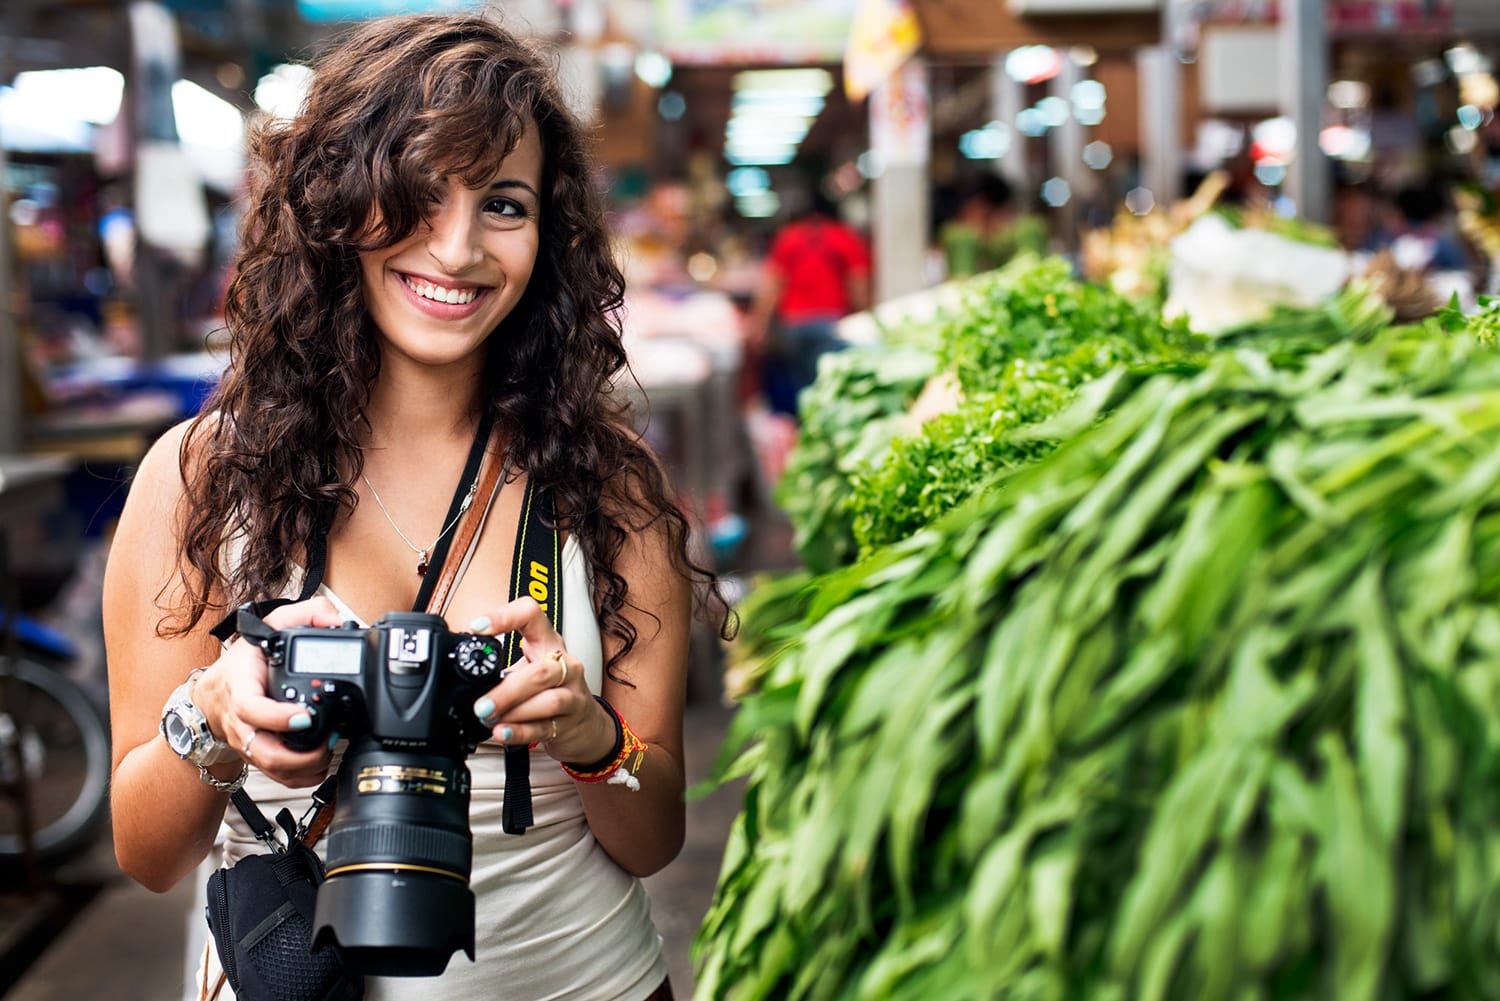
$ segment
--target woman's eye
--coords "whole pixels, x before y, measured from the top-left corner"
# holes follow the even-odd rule
[[[524,218],[527,214],[525,207],[515,200],[506,198],[493,198],[486,201],[484,208],[486,212],[509,218]]]

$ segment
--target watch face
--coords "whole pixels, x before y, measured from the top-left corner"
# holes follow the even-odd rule
[[[186,758],[193,748],[194,742],[194,736],[192,730],[175,710],[167,713],[163,720],[163,733],[169,745],[179,756]]]

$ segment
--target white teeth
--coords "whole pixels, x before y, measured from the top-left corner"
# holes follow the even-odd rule
[[[404,279],[409,288],[421,296],[428,299],[449,304],[466,304],[473,301],[477,294],[478,290],[473,288],[463,289],[450,289],[422,280]]]

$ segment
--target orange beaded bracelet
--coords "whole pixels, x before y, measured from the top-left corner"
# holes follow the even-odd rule
[[[639,791],[640,785],[636,774],[641,766],[644,754],[648,747],[630,728],[614,707],[601,697],[595,696],[596,701],[609,713],[616,726],[616,743],[614,752],[593,765],[581,766],[563,762],[562,769],[574,780],[583,783],[605,782],[624,785],[632,791]],[[627,766],[633,755],[634,761]]]

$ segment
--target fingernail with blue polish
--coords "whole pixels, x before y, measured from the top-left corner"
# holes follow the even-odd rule
[[[481,722],[488,722],[491,717],[495,714],[496,706],[490,698],[486,697],[478,700],[474,705],[474,712],[477,718]]]
[[[502,742],[509,741],[513,736],[513,728],[506,726],[508,727],[502,727],[500,731],[500,739]]]
[[[311,727],[313,722],[311,716],[306,713],[298,713],[289,718],[288,725],[291,730],[298,731],[307,729]]]
[[[328,747],[330,750],[334,748],[339,738],[339,734],[335,731],[330,736],[328,743]]]
[[[469,624],[470,631],[481,632],[490,629],[492,624],[490,618],[486,616],[480,616],[473,619]]]

